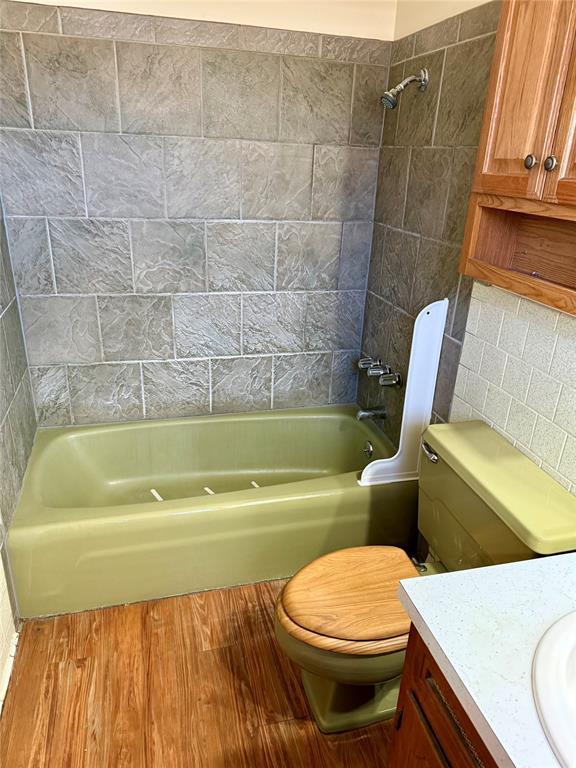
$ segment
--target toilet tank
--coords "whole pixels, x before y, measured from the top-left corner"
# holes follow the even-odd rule
[[[576,499],[501,436],[481,421],[432,425],[424,432],[419,478],[418,528],[448,571],[527,559],[543,554],[553,554],[576,549]]]

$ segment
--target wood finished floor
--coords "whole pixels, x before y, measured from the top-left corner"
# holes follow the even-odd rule
[[[391,731],[389,722],[346,734],[326,736],[319,732],[310,718],[297,671],[276,646],[273,631],[273,604],[283,582],[276,581],[28,622],[24,625],[0,726],[0,764],[6,768],[353,768],[385,767]]]

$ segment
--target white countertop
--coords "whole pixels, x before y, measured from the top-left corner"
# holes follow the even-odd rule
[[[559,764],[552,751],[540,723],[533,699],[531,679],[532,659],[540,638],[551,624],[576,608],[576,554],[566,554],[514,563],[401,581],[399,597],[417,629],[498,765],[519,768],[558,768]]]

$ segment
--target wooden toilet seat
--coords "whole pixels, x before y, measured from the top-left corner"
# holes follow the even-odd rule
[[[386,653],[405,648],[410,626],[410,621],[397,596],[399,579],[417,577],[418,572],[404,551],[396,547],[380,546],[369,546],[344,549],[320,557],[300,570],[287,584],[277,605],[276,615],[280,624],[288,634],[314,647],[335,652],[363,655]]]

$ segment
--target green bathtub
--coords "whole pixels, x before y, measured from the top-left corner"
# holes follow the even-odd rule
[[[373,459],[391,456],[394,448],[370,422],[358,422],[352,407],[331,407],[45,430],[39,430],[7,541],[21,616],[32,617],[87,609],[288,576],[313,558],[337,548],[370,543],[386,543],[412,550],[416,533],[417,488],[414,482],[367,487],[357,485],[359,474],[369,460],[364,451],[368,440],[373,445]]]

